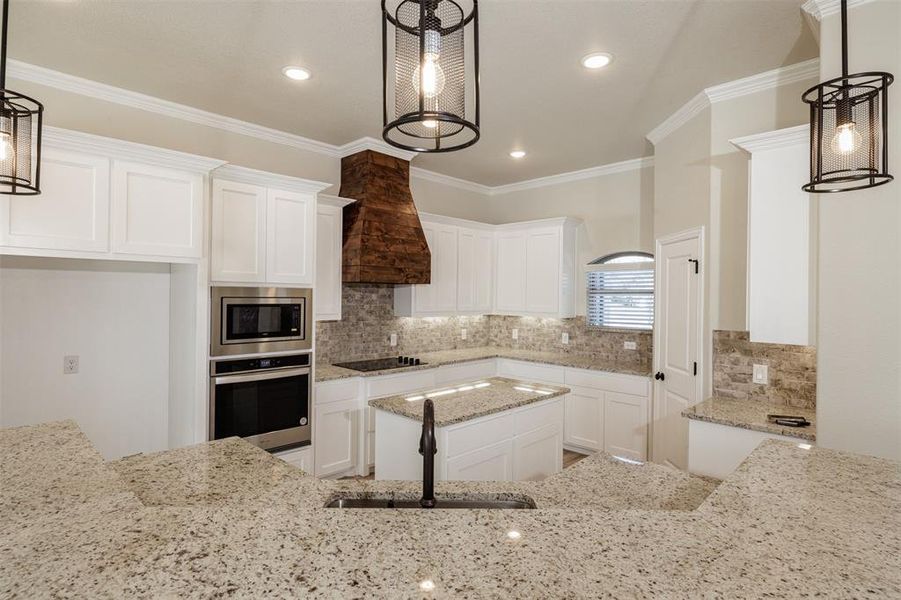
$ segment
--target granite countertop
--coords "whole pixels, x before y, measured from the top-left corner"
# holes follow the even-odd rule
[[[435,368],[445,365],[462,363],[494,358],[505,358],[568,367],[617,373],[646,377],[650,376],[650,369],[637,369],[634,365],[608,359],[603,357],[554,352],[542,352],[490,346],[485,347],[447,350],[423,353],[415,355],[427,364],[364,373],[324,363],[317,363],[315,378],[317,382],[321,382],[352,377],[368,377]]]
[[[452,393],[433,397],[435,413],[435,427],[442,427],[463,422],[561,396],[570,392],[569,388],[539,384],[499,377],[492,377],[479,382],[480,385],[490,384],[484,387],[476,387],[471,384],[458,387],[446,387],[369,400],[369,406],[416,420],[421,422],[423,417],[424,393],[438,391],[457,390]],[[416,400],[407,400],[415,396]]]
[[[816,441],[816,417],[815,410],[795,407],[791,407],[753,400],[724,398],[710,398],[683,411],[682,415],[691,419],[791,437],[812,441]],[[767,422],[767,414],[785,414],[805,417],[812,425],[805,427],[789,427]]]
[[[240,440],[231,439],[104,464],[71,422],[0,431],[2,485],[0,501],[0,597],[282,597],[427,598],[544,597],[679,598],[900,597],[901,589],[901,463],[772,440],[764,442],[730,477],[720,484],[656,465],[630,465],[599,453],[542,482],[438,482],[438,498],[463,494],[502,497],[531,496],[538,510],[345,510],[321,508],[335,494],[417,497],[418,482],[320,480],[287,468],[276,458]],[[100,483],[90,499],[82,493],[88,482],[61,475],[72,460]],[[17,499],[35,496],[27,520],[8,525]],[[420,581],[432,580],[433,591],[422,592]],[[82,499],[70,505],[58,502],[58,496]],[[51,486],[42,481],[42,473],[50,474]]]

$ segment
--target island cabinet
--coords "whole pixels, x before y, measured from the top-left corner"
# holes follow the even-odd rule
[[[316,246],[317,194],[330,184],[260,172],[230,165],[216,170],[214,174],[212,199],[211,268],[211,279],[215,282],[266,284],[310,287],[314,285],[314,258]]]
[[[360,405],[361,383],[360,378],[355,377],[316,384],[314,388],[313,407],[313,432],[312,439],[314,466],[313,472],[318,477],[349,475],[356,475],[360,464],[359,456],[361,423],[363,416]]]

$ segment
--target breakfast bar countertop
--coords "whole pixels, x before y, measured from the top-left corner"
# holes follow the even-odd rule
[[[774,404],[760,401],[744,399],[721,398],[713,397],[686,409],[681,414],[690,419],[796,438],[812,441],[816,441],[816,410]],[[769,422],[766,417],[770,414],[779,414],[805,417],[812,424],[805,427],[790,427]]]
[[[423,405],[425,397],[430,397],[434,401],[435,415],[435,427],[442,427],[463,422],[561,396],[570,392],[569,388],[532,383],[499,377],[493,377],[461,386],[440,388],[369,400],[370,407],[394,413],[421,422],[423,417]]]

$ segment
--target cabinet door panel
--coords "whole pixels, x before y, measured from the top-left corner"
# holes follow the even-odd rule
[[[496,276],[496,307],[499,311],[508,312],[520,312],[525,309],[526,289],[526,235],[522,232],[500,234],[497,239]]]
[[[611,454],[635,460],[645,460],[647,455],[648,398],[612,392],[606,392],[605,396],[604,415],[604,450]]]
[[[559,309],[560,281],[560,230],[538,230],[528,232],[526,244],[526,311],[532,313],[557,313]]]
[[[104,252],[109,249],[110,161],[106,158],[47,148],[42,153],[41,194],[36,196],[0,196],[0,244],[24,248]]]
[[[259,186],[220,180],[215,180],[213,184],[211,280],[216,281],[243,282],[263,282],[265,278],[265,261],[266,189]]]
[[[508,440],[486,446],[472,452],[458,456],[447,461],[447,480],[468,481],[513,481],[513,440]]]
[[[446,313],[455,311],[457,307],[457,228],[452,226],[440,226],[437,230],[437,252],[433,251],[432,256],[433,271],[432,276],[432,286],[435,287],[434,306],[436,311]]]
[[[290,192],[277,190],[268,190],[267,223],[266,281],[270,283],[313,285],[313,268],[314,234],[316,207],[314,194]]]
[[[476,259],[476,234],[475,230],[460,229],[458,235],[458,256],[457,309],[462,312],[469,312],[476,309],[476,270],[477,260],[483,260],[483,258]]]
[[[541,428],[517,437],[514,442],[514,481],[535,481],[543,479],[562,470],[562,434],[558,423],[551,423]]]
[[[587,390],[572,388],[572,392],[565,397],[565,422],[564,441],[568,444],[582,448],[596,451],[603,449],[604,399],[604,393],[596,390]]]
[[[202,255],[204,176],[196,173],[121,161],[114,161],[112,183],[112,251],[117,253],[198,258]]]
[[[350,470],[356,466],[357,442],[359,435],[359,408],[356,400],[317,405],[314,410],[315,443],[315,476],[325,476]]]
[[[316,235],[316,277],[314,307],[316,320],[341,320],[342,242],[342,208],[332,206],[319,206],[317,210]]]
[[[494,238],[491,232],[477,232],[475,242],[475,254],[473,280],[473,293],[474,303],[473,310],[480,313],[486,313],[492,310],[494,271]]]

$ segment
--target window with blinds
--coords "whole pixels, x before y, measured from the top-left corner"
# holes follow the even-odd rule
[[[606,259],[602,258],[592,262],[587,273],[587,318],[589,326],[607,328],[649,330],[653,329],[654,309],[654,260],[645,254],[615,254]]]

